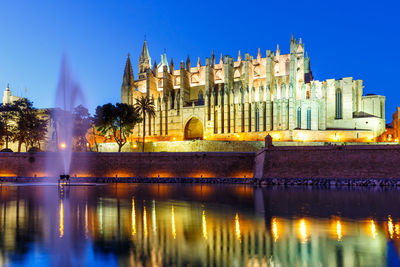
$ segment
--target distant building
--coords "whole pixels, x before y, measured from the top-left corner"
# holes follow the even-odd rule
[[[4,92],[3,93],[3,105],[10,104],[20,99],[22,99],[22,97],[13,96],[10,89],[9,84],[7,84],[7,86]]]
[[[189,57],[175,69],[173,59],[168,66],[165,52],[162,56],[160,65],[155,62],[151,70],[151,58],[145,40],[139,60],[139,74],[135,81],[129,54],[126,63],[121,90],[121,103],[133,104],[138,96],[147,96],[155,100],[156,108],[156,118],[146,117],[146,134],[150,140],[172,140],[195,139],[220,140],[263,140],[268,131],[275,140],[300,141],[372,141],[385,131],[385,97],[378,95],[363,95],[363,80],[355,80],[351,77],[321,81],[314,80],[310,64],[310,59],[305,51],[303,41],[292,38],[290,42],[290,54],[281,54],[279,45],[274,53],[268,49],[263,57],[259,49],[255,58],[246,53],[243,59],[240,50],[236,61],[230,56],[221,56],[217,61],[213,51],[211,58],[206,58],[204,66],[199,59],[193,67]],[[134,137],[139,137],[142,132],[141,125],[135,129]]]

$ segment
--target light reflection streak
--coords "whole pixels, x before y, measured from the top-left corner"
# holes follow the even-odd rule
[[[89,234],[88,223],[88,212],[87,201],[85,204],[85,238],[87,239]]]
[[[388,230],[390,238],[391,239],[393,238],[394,228],[392,220],[390,214],[388,217]]]
[[[143,206],[143,223],[144,233],[147,238],[148,233],[147,228],[147,219],[146,208],[147,207]]]
[[[172,230],[172,235],[175,240],[176,238],[176,232],[175,223],[174,208],[172,204],[171,216]]]
[[[278,228],[276,218],[273,218],[272,221],[272,231],[274,239],[274,242],[276,242],[279,237],[278,232]]]
[[[336,224],[337,240],[340,241],[341,241],[343,236],[342,233],[342,226],[340,220],[337,220]]]
[[[370,222],[370,226],[371,234],[372,238],[376,239],[375,238],[377,234],[376,230],[376,226],[374,220],[371,220]]]
[[[239,216],[237,212],[235,218],[235,223],[236,237],[240,242],[241,240],[241,234],[240,227]]]
[[[302,242],[307,242],[307,227],[305,219],[301,219],[299,227],[299,230],[300,236],[302,240]]]
[[[135,216],[135,202],[133,196],[132,198],[131,215],[131,233],[133,237],[136,233],[136,229]]]
[[[205,210],[203,210],[202,215],[202,224],[203,236],[206,240],[207,238],[207,228],[206,219]]]
[[[153,200],[152,205],[153,203],[152,208],[152,218],[153,232],[155,233],[157,232],[156,227],[156,213],[155,200]]]
[[[60,207],[59,215],[60,223],[59,229],[60,235],[59,233],[59,238],[62,238],[64,235],[64,212],[63,201],[61,198]]]

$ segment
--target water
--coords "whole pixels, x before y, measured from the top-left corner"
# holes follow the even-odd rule
[[[142,184],[83,185],[60,188],[53,184],[37,185],[21,185],[11,184],[0,186],[0,264],[12,266],[205,266],[383,266],[399,264],[400,242],[400,203],[399,192],[394,190],[310,190],[306,188],[282,189],[256,189],[250,186],[206,185],[164,185]]]
[[[57,156],[52,155],[48,157],[47,168],[46,172],[48,176],[55,176],[57,177],[62,174],[69,174],[70,167],[73,148],[74,121],[73,114],[74,108],[81,104],[85,107],[85,96],[79,84],[74,78],[71,72],[66,56],[64,56],[61,65],[60,75],[58,85],[56,90],[55,107],[51,112],[52,123],[54,130],[54,135],[51,142],[55,150],[59,152]]]

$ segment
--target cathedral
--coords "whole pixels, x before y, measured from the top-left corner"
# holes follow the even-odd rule
[[[139,73],[135,80],[129,54],[126,62],[121,89],[121,102],[133,105],[138,97],[147,96],[154,100],[156,111],[156,117],[146,116],[146,141],[165,141],[198,139],[240,141],[261,141],[269,133],[275,141],[367,142],[375,141],[385,130],[385,97],[373,94],[363,95],[363,81],[348,77],[340,79],[314,80],[309,58],[301,38],[297,41],[292,35],[290,42],[290,54],[280,53],[279,44],[275,51],[267,50],[263,54],[259,48],[256,58],[247,53],[242,56],[240,50],[236,60],[228,55],[216,57],[213,51],[203,66],[200,57],[194,65],[189,57],[175,67],[173,60],[168,64],[166,53],[162,54],[160,63],[151,65],[151,59],[146,40],[144,42],[139,61]],[[141,123],[135,129],[132,139],[139,138],[143,131]]]

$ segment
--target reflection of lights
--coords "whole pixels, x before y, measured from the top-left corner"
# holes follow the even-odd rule
[[[146,208],[147,207],[143,206],[143,223],[144,233],[146,237],[148,233],[147,228],[147,221]]]
[[[307,135],[303,133],[298,133],[298,139],[301,141],[306,141]]]
[[[132,226],[131,224],[132,235],[133,237],[136,233],[136,229],[135,218],[135,205],[134,198],[132,198],[131,213],[131,222]]]
[[[399,238],[400,232],[400,225],[399,224],[395,224],[395,232],[397,236],[397,238]]]
[[[153,200],[152,205],[153,203],[152,208],[152,220],[153,228],[153,232],[156,233],[156,213],[155,204],[155,200]]]
[[[274,239],[275,243],[279,237],[278,232],[278,228],[276,218],[273,218],[272,223],[272,231]]]
[[[240,242],[241,238],[240,225],[238,213],[236,213],[235,219],[235,223],[236,237]]]
[[[60,142],[60,147],[61,149],[65,149],[66,147],[66,143],[62,142],[61,144]]]
[[[88,211],[87,202],[85,205],[85,237],[87,240],[89,232],[88,225]]]
[[[393,238],[394,228],[392,220],[390,214],[388,217],[388,229],[389,235],[391,239]]]
[[[336,225],[337,240],[340,241],[341,241],[342,237],[342,226],[340,220],[337,220]]]
[[[202,224],[203,236],[206,240],[207,238],[207,232],[206,217],[205,212],[203,209],[202,216]]]
[[[299,226],[299,233],[302,240],[302,242],[306,242],[307,240],[307,228],[305,219],[301,219]]]
[[[172,232],[173,238],[176,239],[176,234],[175,221],[174,212],[174,208],[172,205],[171,216]]]
[[[61,199],[59,215],[60,223],[59,230],[60,234],[59,237],[62,238],[64,234],[64,213],[63,200]]]
[[[374,238],[375,238],[377,233],[376,230],[376,226],[374,220],[371,220],[370,223],[371,236]]]

